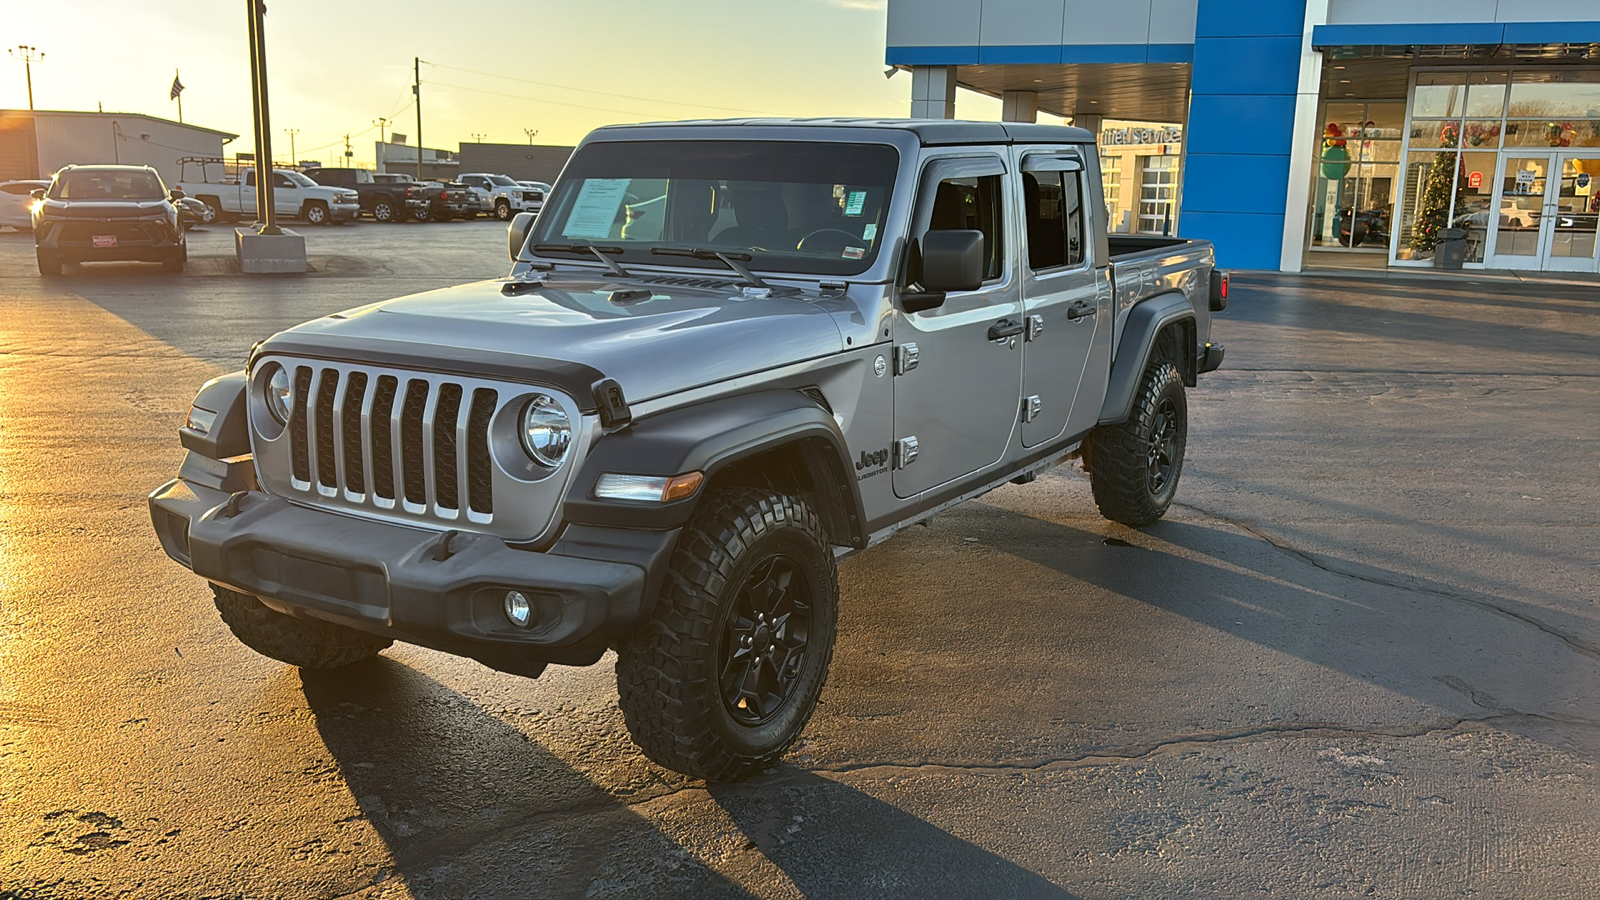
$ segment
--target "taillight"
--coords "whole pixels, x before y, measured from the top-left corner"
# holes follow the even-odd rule
[[[1225,274],[1222,279],[1221,287],[1220,291],[1222,299],[1228,299],[1229,287],[1229,277]]]
[[[446,190],[441,190],[439,195],[439,199],[443,200],[447,199],[448,194]]]

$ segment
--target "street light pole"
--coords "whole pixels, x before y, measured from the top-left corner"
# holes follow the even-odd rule
[[[528,138],[530,146],[533,144],[533,138],[539,133],[538,129],[533,129],[523,128],[524,132]]]
[[[20,59],[25,63],[29,108],[30,112],[34,111],[34,101],[31,80],[31,62],[45,58],[45,53],[37,51],[36,47],[25,45],[20,45],[14,50],[8,50],[8,54],[14,59]]]
[[[248,14],[256,131],[256,192],[258,222],[262,223],[258,233],[274,235],[282,233],[276,223],[271,152],[268,86],[264,29],[265,3],[260,0],[246,0]]]
[[[417,133],[416,138],[417,150],[416,177],[419,181],[423,179],[423,150],[422,115],[420,91],[420,57],[414,57],[414,82],[413,89],[416,103]]]

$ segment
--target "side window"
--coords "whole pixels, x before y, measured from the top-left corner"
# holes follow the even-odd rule
[[[276,188],[294,188],[295,184],[290,179],[283,175],[275,173],[273,177],[273,186]]]
[[[1081,266],[1085,259],[1084,212],[1081,172],[1053,171],[1025,171],[1022,176],[1027,233],[1029,267],[1036,272],[1057,268]]]
[[[986,264],[985,281],[1001,278],[1003,270],[1003,233],[1002,176],[996,175],[955,177],[942,180],[936,185],[929,230],[977,230],[983,233]]]
[[[246,171],[245,173],[243,182],[244,186],[251,187],[255,186],[256,182],[256,174],[253,168]]]

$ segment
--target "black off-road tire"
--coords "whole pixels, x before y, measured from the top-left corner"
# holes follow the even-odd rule
[[[333,669],[373,658],[393,643],[390,639],[326,622],[289,616],[268,608],[258,598],[212,584],[216,606],[225,622],[242,643],[264,656],[305,669]]]
[[[1130,417],[1125,422],[1097,427],[1090,435],[1085,460],[1096,504],[1104,517],[1135,528],[1155,523],[1165,514],[1175,495],[1181,473],[1187,437],[1187,407],[1183,379],[1177,367],[1168,361],[1156,360],[1145,371]]]
[[[182,246],[174,253],[166,259],[162,261],[163,269],[166,273],[180,274],[185,271],[187,260],[186,246]]]
[[[681,534],[653,616],[619,647],[617,667],[620,703],[630,733],[646,756],[669,769],[717,783],[745,779],[773,763],[800,735],[815,707],[827,675],[836,636],[838,587],[832,548],[817,514],[804,500],[762,489],[732,488],[710,492]],[[758,695],[762,678],[776,690],[750,702],[733,685],[748,686],[755,671]],[[770,602],[773,610],[790,604],[782,620],[747,614],[754,604]],[[779,655],[786,658],[776,665],[760,661]],[[741,630],[757,622],[777,624]],[[726,694],[740,693],[736,704]],[[750,644],[736,634],[754,637]]]

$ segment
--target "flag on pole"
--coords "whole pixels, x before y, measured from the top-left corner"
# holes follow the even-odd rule
[[[170,99],[177,100],[185,87],[180,81],[176,69],[175,76],[171,88]]]

